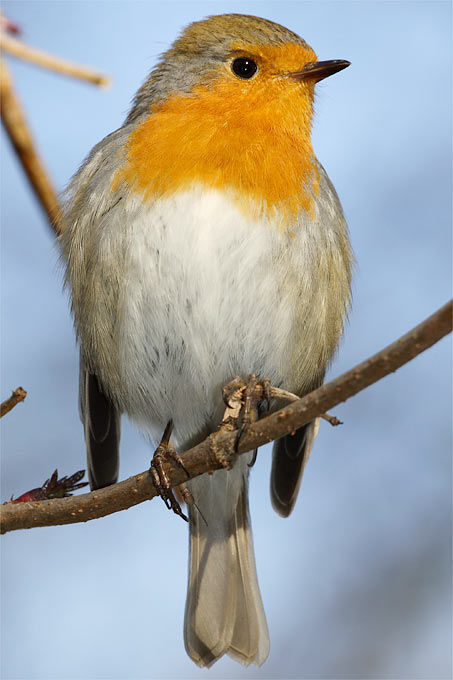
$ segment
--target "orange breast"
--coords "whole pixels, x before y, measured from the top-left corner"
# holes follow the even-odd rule
[[[242,82],[225,70],[207,86],[198,86],[188,95],[171,97],[151,109],[151,115],[130,134],[127,144],[127,160],[114,176],[112,190],[124,182],[147,200],[169,196],[178,191],[189,189],[194,183],[203,183],[210,187],[228,192],[242,210],[254,216],[279,214],[286,223],[302,209],[313,211],[313,191],[317,191],[317,174],[313,165],[313,152],[310,140],[313,92],[309,85],[293,82],[290,78],[270,76]]]

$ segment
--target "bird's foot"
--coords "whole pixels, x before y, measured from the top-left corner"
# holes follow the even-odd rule
[[[174,423],[170,420],[166,427],[160,443],[154,453],[150,466],[150,472],[155,488],[167,507],[186,521],[188,521],[187,517],[183,512],[179,503],[176,499],[168,477],[165,470],[164,463],[170,462],[183,469],[189,479],[189,474],[180,456],[171,444],[170,438]],[[182,497],[187,504],[193,504],[193,499],[191,493],[184,483],[178,486]]]
[[[255,422],[258,418],[260,410],[268,410],[270,404],[271,388],[269,379],[259,379],[254,373],[248,376],[247,382],[240,377],[236,377],[223,387],[222,393],[226,408],[223,419],[219,426],[219,430],[228,431],[236,431],[235,443],[232,452],[226,452],[219,449],[215,451],[216,458],[225,469],[231,469],[238,450],[240,441],[251,423]],[[250,464],[254,463],[256,456],[256,451]]]

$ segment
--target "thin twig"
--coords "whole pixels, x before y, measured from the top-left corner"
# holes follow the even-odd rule
[[[238,453],[244,453],[293,431],[397,369],[437,342],[452,330],[452,300],[408,333],[378,353],[341,376],[288,406],[250,425],[239,444]],[[118,484],[72,498],[0,506],[1,533],[14,530],[42,526],[61,525],[87,521],[129,508],[157,495],[149,473],[145,471]],[[191,478],[220,467],[211,450],[221,448],[227,451],[233,451],[236,437],[235,432],[216,431],[200,444],[181,454],[181,458]],[[186,474],[181,468],[166,464],[166,472],[173,487],[186,481]]]
[[[319,417],[330,423],[332,426],[336,426],[341,425],[344,423],[341,421],[336,417],[332,415],[327,413],[322,413]]]
[[[32,187],[45,211],[55,232],[60,235],[62,225],[61,212],[57,195],[43,163],[40,159],[20,103],[15,93],[11,77],[4,61],[0,59],[0,94],[1,116],[4,126],[19,159],[27,175]]]
[[[16,405],[24,400],[27,394],[27,392],[21,387],[19,387],[13,391],[10,397],[1,403],[0,408],[0,418],[1,418],[14,408]]]
[[[270,391],[270,396],[275,398],[279,398],[290,402],[294,402],[300,400],[300,397],[292,393],[282,389],[271,386]],[[319,417],[330,423],[333,426],[337,426],[343,424],[338,418],[330,414],[326,413],[323,413],[318,415]]]
[[[19,26],[8,19],[5,15],[0,12],[0,31],[5,32],[13,33],[17,35],[21,33]]]
[[[83,80],[102,87],[107,87],[112,83],[109,77],[96,71],[89,67],[79,65],[36,48],[30,46],[19,39],[2,32],[1,37],[1,47],[11,55],[27,61],[47,69],[52,70],[61,74]]]

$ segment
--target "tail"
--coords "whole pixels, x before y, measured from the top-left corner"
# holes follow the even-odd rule
[[[190,511],[190,559],[188,592],[186,606],[184,632],[186,652],[197,665],[208,667],[225,654],[247,666],[251,663],[261,665],[267,658],[269,651],[269,635],[257,579],[248,506],[248,455],[239,457],[231,471],[220,470],[211,475],[204,475],[192,481],[190,487],[199,511],[192,507]]]

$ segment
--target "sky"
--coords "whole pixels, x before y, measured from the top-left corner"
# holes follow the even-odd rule
[[[398,371],[332,411],[345,423],[337,429],[323,423],[304,477],[299,501],[291,517],[283,520],[272,511],[269,499],[270,447],[263,447],[251,475],[251,510],[258,574],[271,637],[270,655],[264,666],[244,668],[225,657],[208,671],[195,667],[185,654],[182,633],[187,571],[187,527],[157,500],[91,523],[14,532],[2,537],[2,677],[6,680],[203,678],[441,680],[452,676],[451,341],[448,337]],[[341,346],[328,376],[335,377],[384,347],[443,305],[451,295],[452,79],[451,3],[443,2],[38,2],[4,1],[3,12],[22,27],[24,40],[59,56],[95,66],[113,77],[113,86],[105,91],[8,58],[15,83],[39,148],[59,191],[63,188],[94,144],[122,124],[134,93],[156,61],[184,26],[207,15],[228,12],[260,15],[284,25],[303,36],[321,59],[349,59],[352,67],[318,85],[313,143],[342,200],[357,261],[353,285],[353,307]],[[77,412],[78,358],[56,242],[2,132],[1,178],[1,399],[20,384],[28,391],[27,400],[2,420],[2,501],[41,484],[56,467],[65,476],[85,466],[83,435]],[[123,419],[121,479],[146,469],[152,452],[147,442]]]

